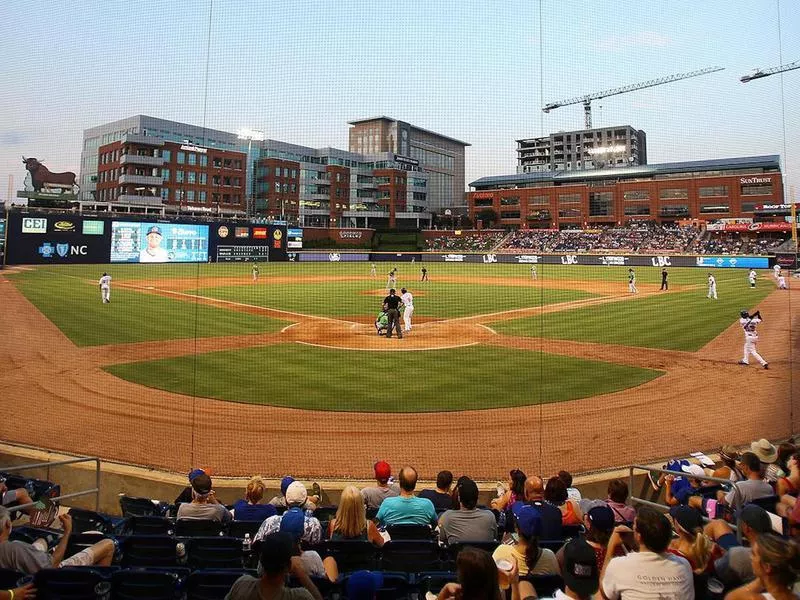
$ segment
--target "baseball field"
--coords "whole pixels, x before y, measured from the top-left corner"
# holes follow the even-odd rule
[[[706,299],[706,269],[669,268],[669,291],[660,291],[661,268],[636,268],[638,294],[628,293],[627,268],[540,265],[534,281],[528,265],[428,264],[430,282],[419,282],[419,265],[398,264],[398,283],[414,295],[413,329],[402,339],[379,337],[373,324],[385,294],[387,262],[372,277],[366,263],[261,263],[258,281],[253,281],[250,264],[70,266],[17,268],[0,273],[0,384],[13,400],[0,427],[2,439],[181,471],[203,464],[221,473],[320,476],[366,476],[376,458],[417,464],[427,476],[442,467],[491,479],[512,468],[590,470],[718,446],[720,439],[736,443],[788,433],[795,418],[791,405],[798,312],[793,306],[796,290],[778,291],[769,271],[760,272],[756,289],[749,288],[745,270],[716,269],[719,300]],[[743,336],[737,322],[740,311],[759,308],[764,316],[759,348],[771,369],[740,366]],[[113,278],[110,304],[102,304],[97,280],[105,269]]]

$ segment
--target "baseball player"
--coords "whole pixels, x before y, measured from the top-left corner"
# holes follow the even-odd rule
[[[388,327],[388,316],[386,308],[383,308],[379,313],[376,318],[375,322],[375,326],[377,330],[377,335],[381,336],[386,334]]]
[[[257,264],[254,264],[252,268],[252,277],[253,283],[257,283],[259,276],[259,269]]]
[[[717,289],[716,282],[715,278],[712,273],[708,272],[708,289],[707,298],[712,298],[716,300],[718,299],[717,294]]]
[[[404,326],[404,332],[410,332],[412,328],[411,318],[414,311],[413,296],[406,288],[401,288],[401,298],[404,308],[403,312]]]
[[[105,303],[110,303],[110,294],[111,276],[104,272],[99,280],[99,284],[101,292],[102,302]]]
[[[396,267],[389,272],[386,287],[387,291],[392,288],[396,286],[397,281],[396,280],[396,271],[397,271]]]
[[[635,283],[636,280],[634,270],[630,267],[628,272],[629,288],[629,292],[633,294],[638,293]]]
[[[780,277],[781,273],[781,267],[780,265],[776,263],[773,267],[773,273],[774,277],[776,280]]]
[[[782,272],[778,275],[777,281],[778,285],[778,289],[782,289],[785,290],[789,288],[787,288],[786,279]]]
[[[757,325],[762,322],[760,311],[756,311],[753,315],[750,315],[747,310],[742,310],[740,314],[740,324],[743,329],[745,338],[743,359],[738,362],[742,365],[749,365],[749,356],[752,355],[762,365],[764,369],[768,369],[768,364],[756,350],[756,345],[758,341],[758,334],[756,330]]]
[[[757,275],[755,270],[754,269],[750,269],[748,276],[749,283],[751,289],[754,289],[756,284],[756,279]]]
[[[660,291],[668,291],[668,272],[666,268],[662,268],[661,275],[662,278]]]
[[[421,282],[428,281],[427,269],[424,265],[421,269]]]
[[[537,280],[538,276],[537,275],[537,269],[536,265],[531,265],[531,279],[533,280]]]
[[[373,263],[371,263],[370,276],[372,277],[376,277],[377,275],[376,265]]]

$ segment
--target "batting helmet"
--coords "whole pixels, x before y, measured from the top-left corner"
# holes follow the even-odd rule
[[[744,318],[750,317],[749,316],[749,314],[747,310],[744,310],[740,311],[740,316]]]

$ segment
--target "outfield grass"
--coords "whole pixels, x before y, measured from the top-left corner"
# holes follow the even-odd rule
[[[111,304],[102,304],[98,285],[71,277],[66,277],[63,273],[35,270],[17,274],[9,278],[20,291],[77,346],[88,346],[146,341],[232,335],[279,331],[287,322],[266,317],[210,307],[196,303],[136,292],[112,285]]]
[[[775,287],[769,282],[763,282],[754,291],[739,281],[728,285],[718,284],[719,301],[707,299],[705,289],[675,293],[671,292],[629,301],[589,307],[495,323],[491,326],[502,334],[521,336],[551,338],[673,350],[694,351],[698,350],[738,320],[740,310],[750,309],[764,299]]]
[[[453,411],[509,407],[564,401],[612,392],[643,384],[661,375],[658,371],[528,351],[480,346],[455,349],[399,353],[337,350],[294,344],[279,345],[111,366],[105,369],[118,377],[143,385],[173,392],[230,401],[328,411],[399,412]]]
[[[270,285],[266,279],[255,285],[206,288],[194,292],[199,295],[306,314],[325,316],[373,315],[379,310],[385,295],[384,281],[358,281],[285,284],[281,285]],[[596,295],[581,291],[515,286],[439,283],[434,282],[410,287],[414,296],[415,316],[420,317],[435,317],[450,318],[497,312],[527,307],[533,307],[594,297]]]

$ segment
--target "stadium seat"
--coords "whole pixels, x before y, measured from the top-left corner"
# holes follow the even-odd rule
[[[381,552],[381,566],[383,570],[411,573],[439,570],[442,564],[439,546],[436,542],[430,541],[417,540],[413,541],[390,541],[383,546]]]
[[[555,553],[566,543],[566,540],[562,539],[558,540],[539,540],[538,544],[540,548],[549,549]]]
[[[72,534],[69,538],[64,556],[66,558],[70,557],[104,539],[108,537],[107,535],[96,533],[81,533],[77,534]]]
[[[135,600],[139,599],[160,600],[175,600],[182,579],[174,572],[144,570],[138,569],[125,569],[112,574],[111,579],[112,592],[114,600]]]
[[[70,508],[69,513],[72,518],[73,533],[98,532],[106,534],[113,534],[115,531],[115,526],[111,519],[94,511],[75,508]]]
[[[165,512],[165,506],[161,503],[155,503],[151,500],[147,498],[133,497],[121,495],[119,501],[122,514],[124,517],[137,516],[163,516]]]
[[[132,516],[127,519],[125,528],[125,532],[130,535],[174,535],[175,525],[173,521],[167,517],[161,516]]]
[[[438,595],[444,585],[448,583],[457,581],[457,574],[453,571],[430,571],[428,572],[420,572],[417,577],[417,585],[420,598],[424,598],[427,592]]]
[[[233,537],[198,537],[185,540],[189,568],[195,569],[241,569],[243,565],[243,548],[241,540]]]
[[[335,517],[338,507],[336,506],[320,506],[314,510],[314,517],[321,521],[329,521]]]
[[[222,522],[210,520],[196,519],[178,519],[175,523],[175,535],[178,537],[210,537],[223,535],[226,527]]]
[[[578,537],[582,535],[584,531],[583,525],[578,524],[576,525],[562,525],[562,538],[566,540],[567,539],[572,539]]]
[[[32,581],[37,589],[37,600],[84,600],[107,596],[111,586],[110,582],[98,572],[90,569],[44,569],[37,572]]]
[[[560,589],[563,590],[564,586],[563,578],[559,575],[530,575],[520,578],[527,581],[529,581],[534,587],[538,597],[542,598],[547,597],[551,597],[555,595],[556,590]]]
[[[340,585],[339,582],[332,582],[326,577],[317,577],[311,576],[310,578],[312,582],[317,588],[324,599],[331,599],[339,596]],[[302,587],[300,581],[293,577],[290,577],[288,581],[288,587],[293,588]]]
[[[254,538],[262,523],[262,521],[235,521],[230,522],[229,531],[229,536],[241,539],[244,539],[246,533],[249,533],[251,540]]]
[[[322,556],[333,556],[337,563],[340,573],[344,573],[363,569],[372,570],[376,568],[378,561],[378,555],[376,547],[368,541],[354,540],[342,540],[340,541],[328,541],[321,545],[320,549]]]
[[[467,547],[478,548],[484,550],[489,553],[492,554],[499,544],[499,542],[495,541],[488,542],[484,541],[465,541],[462,542],[451,544],[447,547],[449,556],[451,560],[455,560],[460,552]]]
[[[369,520],[374,520],[376,517],[379,509],[377,508],[368,507],[366,510],[366,518]]]
[[[391,599],[399,599],[408,598],[410,593],[412,592],[411,579],[406,573],[383,571],[381,573],[383,577],[383,584],[377,593],[376,600]],[[349,574],[341,578],[340,585],[341,592],[346,599],[347,586]]]
[[[234,582],[246,572],[242,570],[198,570],[191,573],[187,580],[185,589],[187,597],[186,600],[223,600],[226,595],[230,590]]]
[[[122,544],[123,555],[121,563],[123,567],[174,567],[178,564],[176,545],[176,540],[169,536],[137,536],[126,537]]]
[[[7,589],[11,589],[17,587],[19,580],[25,577],[24,573],[11,569],[0,568],[0,589],[6,590]]]
[[[750,503],[759,506],[768,512],[775,513],[776,507],[779,500],[778,496],[773,495],[752,500]]]
[[[386,527],[386,530],[389,535],[391,540],[432,540],[433,532],[431,527],[427,525],[391,525]]]

